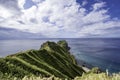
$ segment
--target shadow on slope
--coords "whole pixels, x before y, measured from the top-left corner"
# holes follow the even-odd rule
[[[27,75],[35,75],[39,76],[40,75],[44,77],[51,77],[49,76],[53,75],[57,77],[64,78],[75,78],[77,76],[81,76],[85,71],[81,68],[83,67],[78,66],[75,59],[73,55],[71,55],[69,51],[70,49],[66,41],[60,41],[56,43],[54,42],[50,42],[48,41],[44,43],[43,44],[39,50],[29,50],[24,52],[20,52],[12,55],[6,56],[8,57],[2,58],[0,60],[0,72],[2,72],[4,74],[10,74],[12,76],[19,77],[17,78],[22,78]]]

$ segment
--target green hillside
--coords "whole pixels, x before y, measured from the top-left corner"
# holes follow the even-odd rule
[[[5,75],[13,76],[17,78],[23,78],[25,76],[35,75],[36,76],[49,77],[53,75],[62,79],[66,78],[70,79],[71,78],[75,78],[76,76],[80,76],[85,72],[81,67],[76,64],[76,61],[73,55],[71,55],[69,51],[70,49],[66,41],[60,41],[56,43],[54,42],[49,42],[50,41],[43,43],[43,44],[39,50],[30,50],[23,52],[15,53],[17,54],[10,55],[4,58],[0,58],[0,74]]]

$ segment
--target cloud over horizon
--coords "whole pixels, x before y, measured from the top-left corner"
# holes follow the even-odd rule
[[[36,34],[36,35],[41,34],[46,37],[55,38],[71,38],[90,37],[120,37],[119,33],[120,35],[120,20],[117,18],[112,18],[110,14],[109,13],[109,8],[106,8],[107,4],[107,2],[98,1],[93,4],[90,5],[89,9],[84,7],[89,3],[87,0],[83,0],[82,4],[76,2],[76,0],[59,0],[61,1],[55,0],[29,0],[27,4],[26,5],[26,0],[18,0],[20,1],[14,0],[7,0],[9,1],[4,0],[0,0],[0,10],[1,8],[0,15],[0,27],[16,29],[25,32]],[[25,4],[26,6],[31,6],[28,8],[25,8]],[[30,5],[29,3],[30,1]]]

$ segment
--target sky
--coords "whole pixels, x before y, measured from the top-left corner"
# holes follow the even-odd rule
[[[120,4],[119,6],[120,0],[0,0],[0,39],[7,39],[14,38],[12,39],[19,38],[66,38],[109,38],[113,37],[116,38],[120,38]]]

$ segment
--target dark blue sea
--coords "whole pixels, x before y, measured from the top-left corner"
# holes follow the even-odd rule
[[[49,40],[50,41],[55,41],[55,42],[59,40],[64,40],[68,41],[68,43],[71,48],[71,53],[74,55],[78,62],[78,64],[83,64],[83,63],[87,66],[91,68],[92,66],[96,66],[100,68],[105,71],[106,70],[107,70],[111,73],[113,73],[120,72],[120,39],[118,38],[96,38],[98,39],[92,38],[75,38],[73,39],[45,39],[29,40],[0,40],[0,56],[3,57],[7,56],[7,55],[22,51],[30,49],[39,49],[42,43]]]

